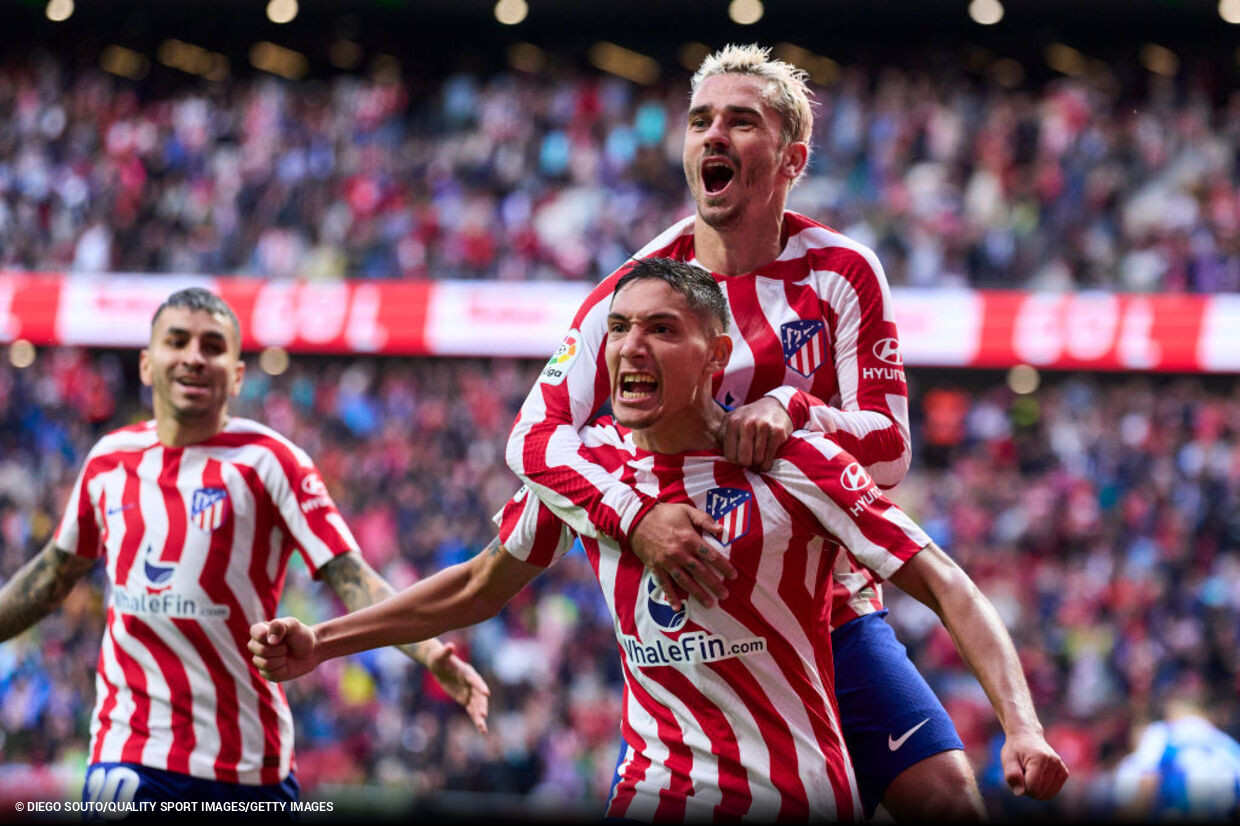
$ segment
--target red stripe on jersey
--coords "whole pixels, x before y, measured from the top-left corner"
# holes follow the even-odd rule
[[[239,721],[239,708],[236,685],[214,645],[196,621],[184,619],[174,619],[173,623],[185,635],[203,661],[211,678],[214,691],[216,714],[216,724],[222,744],[213,764],[218,781],[237,783],[239,778],[236,767],[241,756],[241,737]]]
[[[285,569],[283,558],[278,567],[278,581],[273,584],[267,573],[267,564],[272,553],[271,540],[273,527],[278,523],[287,536],[288,531],[278,510],[255,468],[235,462],[232,466],[245,483],[255,504],[254,533],[252,544],[252,558],[249,572],[262,604],[265,618],[273,618],[278,608],[278,601],[282,588]],[[223,469],[213,460],[207,460],[206,473],[221,474]]]
[[[177,485],[183,452],[181,448],[163,447],[162,465],[158,480],[159,488],[162,492],[167,513],[167,533],[164,547],[159,557],[160,561],[173,563],[179,562],[184,549],[188,518],[185,500]]]
[[[124,537],[117,555],[115,580],[117,585],[124,587],[139,550],[144,529],[139,502],[140,481],[137,474],[137,468],[145,453],[141,451],[115,453],[97,457],[88,462],[82,474],[83,486],[79,503],[79,514],[84,508],[91,509],[90,498],[86,490],[89,481],[99,474],[106,473],[122,465],[125,469],[125,480],[120,503],[114,506],[123,508],[121,513],[124,524]],[[79,550],[83,547],[87,528],[97,531],[95,517],[91,516],[84,521],[79,518]],[[101,515],[106,520],[108,515],[105,509]],[[95,539],[97,551],[103,550]]]
[[[248,655],[249,627],[242,605],[226,581],[233,541],[234,520],[227,520],[213,532],[200,580],[201,586],[215,603],[229,605],[227,625],[244,663],[259,704],[258,713],[263,730],[264,750],[260,779],[261,784],[279,783],[281,746],[279,736],[278,713],[271,683],[261,677]],[[209,464],[204,470],[204,485],[223,486],[218,464],[213,469]]]
[[[618,766],[619,778],[612,792],[606,815],[609,818],[623,818],[635,795],[636,784],[643,780],[652,762],[646,753],[646,742],[630,724],[627,713],[622,715],[621,728],[623,738],[631,751],[625,756],[628,765]],[[621,703],[621,708],[627,708],[630,701],[630,692],[626,681],[623,688]],[[623,664],[623,652],[617,647]]]
[[[716,275],[717,280],[726,281],[728,300],[735,328],[740,332],[749,348],[755,355],[753,374],[746,402],[751,402],[759,398],[766,392],[782,385],[786,374],[786,366],[779,332],[772,328],[758,300],[757,283],[755,277],[747,276],[724,278]],[[758,354],[766,356],[759,359]]]
[[[668,751],[668,755],[663,764],[670,775],[667,787],[659,790],[659,801],[652,819],[656,822],[669,821],[683,821],[685,814],[685,798],[693,793],[691,774],[692,766],[692,752],[684,742],[682,730],[671,710],[653,699],[633,676],[626,658],[622,658],[622,664],[627,676],[626,683],[631,689],[636,700],[656,722],[656,735]],[[671,671],[669,667],[643,669],[650,679],[662,683],[665,671]]]
[[[772,785],[780,792],[781,804],[779,819],[806,819],[808,812],[808,793],[799,775],[799,762],[791,730],[786,721],[771,704],[755,702],[752,698],[766,696],[767,692],[751,672],[735,658],[709,664],[710,668],[731,686],[743,701],[746,709],[757,726],[769,751],[770,759],[769,773]]]
[[[718,771],[718,784],[722,797],[715,810],[715,821],[726,821],[746,815],[752,804],[752,794],[749,786],[748,773],[740,761],[740,751],[735,732],[724,713],[703,695],[685,675],[673,669],[659,669],[659,681],[670,688],[684,703],[703,733],[711,740],[711,752],[717,757]]]
[[[106,734],[111,730],[111,716],[117,704],[118,699],[116,688],[112,680],[101,680],[106,692],[99,708],[98,719],[100,726],[98,733],[94,740],[91,759],[91,763],[97,763],[101,761],[102,747]],[[106,613],[105,622],[105,633],[111,635],[110,629],[115,617],[114,609],[109,606]],[[103,650],[101,646],[96,668],[98,674],[104,674],[106,666]]]
[[[127,632],[132,638],[146,647],[155,661],[168,688],[170,697],[172,742],[167,758],[167,770],[185,774],[189,773],[189,759],[197,741],[193,726],[193,699],[195,691],[179,658],[174,652],[149,625],[132,615],[122,615],[123,624]]]
[[[124,744],[119,762],[128,762],[141,763],[144,748],[150,737],[150,702],[146,676],[143,669],[119,644],[116,637],[116,623],[124,624],[127,615],[114,614],[114,623],[109,625],[108,632],[112,637],[112,644],[116,659],[125,677],[125,683],[135,707],[128,720],[128,726],[131,732]]]

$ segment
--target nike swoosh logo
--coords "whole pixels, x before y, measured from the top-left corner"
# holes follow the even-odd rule
[[[889,733],[888,746],[890,751],[894,752],[901,748],[908,739],[917,731],[928,722],[930,718],[927,718],[922,721],[907,731],[897,739],[893,739]]]
[[[134,507],[134,502],[126,505],[110,508],[106,511],[106,515],[113,515],[130,509]]]

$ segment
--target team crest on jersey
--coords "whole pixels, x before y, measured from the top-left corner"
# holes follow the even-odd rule
[[[781,340],[786,363],[794,371],[806,377],[811,376],[823,363],[827,354],[827,340],[825,324],[819,320],[799,320],[781,325]]]
[[[648,613],[656,625],[665,632],[675,632],[684,627],[687,619],[687,603],[683,602],[680,611],[673,608],[652,572],[648,569],[644,576],[644,592],[646,596]]]
[[[745,535],[749,530],[753,496],[751,492],[734,488],[712,488],[707,492],[705,500],[705,510],[710,516],[723,525],[723,532],[718,541],[725,546]]]
[[[227,490],[223,488],[199,488],[193,492],[191,501],[190,520],[197,528],[205,532],[211,532],[222,525],[227,515],[228,505],[228,499]]]
[[[582,348],[580,332],[575,328],[570,330],[544,367],[539,379],[542,383],[554,385],[561,384],[564,380],[568,370]]]

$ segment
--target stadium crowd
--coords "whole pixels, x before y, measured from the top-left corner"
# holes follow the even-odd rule
[[[649,86],[566,69],[413,79],[392,70],[291,83],[265,75],[209,83],[170,71],[138,84],[50,56],[0,65],[0,267],[88,271],[232,273],[300,277],[598,279],[667,225],[691,212],[679,167],[686,80],[680,73]],[[831,85],[819,88],[813,160],[789,205],[876,248],[893,284],[1207,293],[1240,290],[1240,199],[1235,145],[1240,138],[1240,98],[1216,99],[1217,90],[1197,77],[1164,78],[1151,73],[1137,93],[1086,74],[1027,88],[1006,86],[961,71],[845,68]]]
[[[891,621],[957,723],[991,806],[1005,814],[1110,816],[1109,778],[1140,724],[1158,713],[1158,702],[1193,679],[1216,701],[1234,697],[1240,683],[1235,657],[1240,616],[1240,403],[1228,388],[1180,377],[1051,376],[1037,393],[1017,396],[991,376],[911,372],[914,467],[893,496],[977,580],[1004,617],[1017,643],[1043,722],[1074,774],[1060,797],[1044,805],[1009,796],[997,765],[998,729],[988,704],[931,612],[890,589]],[[550,804],[596,817],[609,784],[618,746],[620,676],[611,624],[585,559],[575,552],[520,594],[499,617],[455,637],[493,688],[491,733],[484,738],[422,672],[392,649],[334,661],[286,687],[295,713],[299,775],[309,796],[367,785],[371,805],[383,789],[400,805],[462,791],[522,795],[524,805]],[[276,378],[253,369],[234,412],[267,422],[310,451],[372,565],[397,586],[474,554],[495,534],[489,518],[515,487],[501,457],[511,420],[539,365],[511,360],[306,359]],[[84,453],[101,431],[145,415],[129,355],[62,348],[43,351],[34,369],[0,368],[0,578],[9,576],[44,543],[57,519]],[[105,599],[98,570],[89,587],[79,587],[57,614],[0,650],[0,797],[44,770],[70,799],[79,787]],[[329,589],[314,583],[295,561],[280,612],[316,621],[341,611]],[[1233,703],[1212,708],[1224,729],[1240,735]]]

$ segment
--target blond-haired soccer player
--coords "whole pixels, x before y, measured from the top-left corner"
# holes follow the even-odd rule
[[[653,239],[635,257],[667,256],[711,271],[723,290],[732,315],[733,355],[711,386],[716,401],[730,409],[716,434],[725,456],[745,466],[764,470],[794,428],[828,432],[882,489],[902,480],[911,460],[906,382],[890,293],[882,265],[871,249],[808,217],[785,209],[787,195],[808,165],[813,117],[805,73],[755,45],[731,45],[707,57],[693,77],[686,115],[682,166],[697,210]],[[606,402],[604,348],[608,302],[621,271],[603,280],[579,309],[564,342],[526,399],[509,440],[508,465],[541,500],[556,508],[574,508],[583,515],[571,526],[582,531],[587,520],[605,534],[628,545],[647,563],[677,609],[686,593],[707,605],[727,593],[734,567],[703,538],[720,529],[717,512],[688,505],[660,502],[605,470],[580,451],[578,431]],[[831,630],[843,727],[858,770],[864,807],[872,813],[880,801],[898,819],[978,819],[985,811],[973,772],[953,723],[887,624],[879,576],[844,554],[833,594],[823,607],[823,624]],[[1023,793],[1020,778],[1008,777],[1014,792]]]

